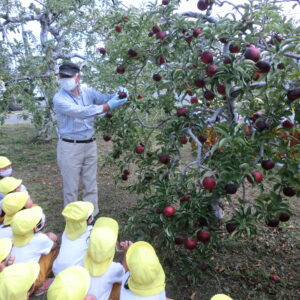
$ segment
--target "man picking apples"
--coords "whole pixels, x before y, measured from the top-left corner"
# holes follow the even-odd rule
[[[80,86],[80,70],[79,66],[71,62],[61,64],[58,72],[61,88],[54,96],[53,100],[54,108],[56,112],[58,121],[58,132],[59,136],[57,148],[57,159],[63,181],[64,206],[71,202],[78,201],[78,188],[80,180],[83,182],[83,191],[82,200],[92,202],[94,206],[94,215],[97,215],[99,211],[98,205],[97,172],[97,146],[94,134],[94,117],[116,108],[122,105],[127,101],[128,93],[126,89],[122,88],[121,93],[121,98],[119,94],[103,94],[91,88],[83,87]]]

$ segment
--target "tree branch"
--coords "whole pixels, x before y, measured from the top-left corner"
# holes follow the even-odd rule
[[[208,16],[195,12],[186,12],[182,13],[179,15],[192,18],[196,18],[196,19],[200,18],[204,19],[210,23],[217,23],[217,19],[212,17]]]
[[[230,96],[234,98],[237,97],[237,96],[239,93],[243,88],[244,87],[235,87],[231,88],[230,92]],[[266,84],[266,82],[257,82],[259,83],[254,83],[250,85],[251,90],[252,89],[256,89],[264,87]]]
[[[43,15],[30,14],[26,14],[22,16],[16,17],[11,17],[7,14],[0,13],[0,18],[6,19],[5,24],[10,23],[23,23],[29,21],[37,21],[41,20],[42,16]]]

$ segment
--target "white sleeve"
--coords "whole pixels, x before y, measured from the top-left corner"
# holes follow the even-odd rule
[[[115,263],[112,264],[114,264],[113,271],[111,275],[111,279],[112,283],[121,283],[122,281],[122,279],[125,274],[125,270],[122,264],[113,262]]]
[[[34,248],[36,252],[42,255],[46,255],[49,254],[52,248],[54,243],[46,234],[42,233],[37,233],[37,237],[34,242]]]

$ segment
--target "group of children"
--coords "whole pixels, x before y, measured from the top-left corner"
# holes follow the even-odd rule
[[[0,271],[0,299],[7,300],[15,300],[26,299],[31,295],[39,296],[47,292],[47,299],[54,300],[166,300],[165,287],[165,274],[154,249],[149,243],[142,241],[133,243],[129,241],[118,242],[118,235],[119,227],[116,220],[106,217],[101,217],[94,221],[93,216],[94,208],[92,203],[80,201],[70,203],[63,209],[62,214],[65,219],[65,228],[61,238],[60,247],[58,247],[58,237],[52,232],[42,233],[45,226],[46,218],[41,207],[33,203],[21,180],[11,177],[12,173],[11,162],[6,157],[0,156]],[[114,262],[115,251],[124,253],[122,263]],[[221,295],[215,295],[212,300],[230,300],[229,296]]]

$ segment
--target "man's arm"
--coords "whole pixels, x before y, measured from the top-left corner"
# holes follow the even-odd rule
[[[99,92],[94,89],[90,88],[89,91],[89,98],[90,96],[93,100],[93,103],[99,105],[107,103],[109,100],[113,98],[116,94],[103,94]]]
[[[109,106],[106,104],[102,105],[98,105],[92,104],[93,105],[84,106],[69,102],[68,100],[63,97],[63,95],[55,95],[53,99],[53,101],[54,107],[56,112],[61,113],[74,118],[78,118],[83,119],[94,116],[100,114],[109,110]]]

